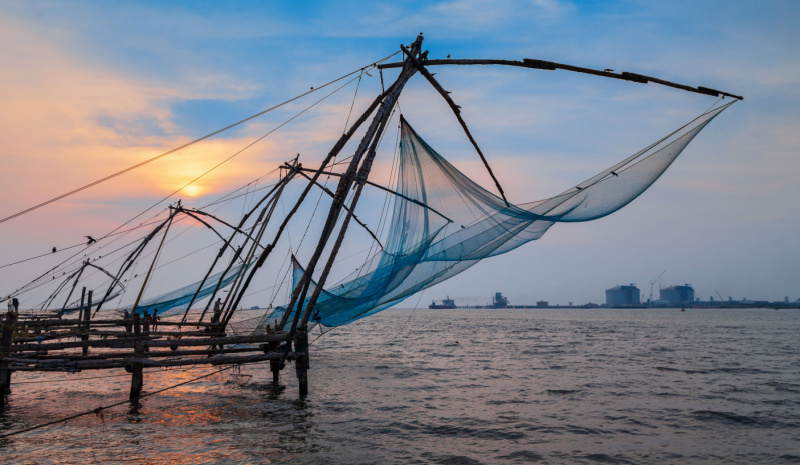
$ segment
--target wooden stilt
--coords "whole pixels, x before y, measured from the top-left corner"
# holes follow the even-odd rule
[[[0,336],[0,407],[5,405],[5,396],[10,393],[10,384],[12,371],[9,367],[9,363],[5,360],[11,353],[11,348],[13,341],[13,334],[17,318],[17,314],[10,310],[5,316],[2,326],[2,333]]]
[[[272,378],[273,386],[278,386],[280,383],[280,359],[270,359],[270,369],[272,373]]]
[[[140,396],[143,385],[143,365],[140,363],[131,363],[126,366],[126,370],[132,372],[132,379],[129,399],[136,400]],[[135,340],[134,353],[141,358],[144,354],[144,346],[141,340],[142,332],[141,322],[139,314],[136,312],[133,316],[134,334]]]
[[[149,340],[151,331],[151,318],[145,310],[142,317],[142,334],[144,340]],[[145,345],[143,348],[144,352],[149,352],[149,347]]]
[[[78,320],[83,321],[84,317],[83,315],[86,310],[85,308],[86,286],[82,287],[82,288],[80,304],[78,316]]]
[[[89,341],[89,332],[91,312],[93,291],[89,289],[87,297],[87,306],[83,308],[83,297],[82,299],[81,304],[83,315],[83,319],[84,325],[82,333],[84,333],[81,337],[82,341]],[[83,355],[87,355],[89,347],[87,345],[82,347]],[[84,286],[84,293],[86,289]]]
[[[308,384],[307,371],[310,367],[310,362],[308,354],[308,335],[306,330],[303,328],[296,331],[294,339],[296,360],[295,359],[296,372],[298,380],[299,390],[299,396],[305,396],[308,394]],[[275,376],[275,372],[273,372],[273,376]]]
[[[275,359],[270,359],[270,369],[272,373],[272,378],[273,386],[276,387],[280,384],[280,379],[281,361],[279,357]],[[265,344],[261,344],[260,347],[265,353],[269,353],[279,348],[280,344],[279,342],[270,342]],[[267,333],[271,332],[270,325],[267,325]]]

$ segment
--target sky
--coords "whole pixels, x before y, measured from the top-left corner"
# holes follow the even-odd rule
[[[691,283],[700,297],[766,300],[800,299],[800,158],[800,61],[797,2],[695,1],[653,2],[507,1],[457,0],[436,2],[154,2],[0,2],[0,168],[3,218],[181,145],[393,54],[423,31],[429,58],[536,58],[592,68],[636,72],[694,86],[701,85],[745,96],[711,123],[652,188],[620,211],[594,222],[556,225],[543,237],[503,256],[485,260],[462,274],[403,302],[405,307],[453,296],[458,304],[484,304],[500,291],[514,304],[604,302],[604,290],[619,284],[637,283],[645,299],[660,286]],[[437,78],[452,95],[512,202],[523,203],[555,195],[633,153],[694,118],[715,102],[714,98],[673,89],[555,71],[486,67],[437,67]],[[163,214],[167,196],[343,84],[346,79],[209,140],[0,225],[0,294],[7,295],[68,256],[86,235],[101,237],[152,204]],[[380,75],[374,71],[353,82],[180,192],[174,199],[199,207],[269,172],[298,153],[309,167],[320,161],[340,135],[347,119],[359,114],[381,90]],[[409,82],[400,99],[400,111],[429,144],[489,190],[494,188],[447,106],[419,75]],[[388,179],[395,129],[381,148],[374,179]],[[158,278],[163,290],[183,284],[180,270]],[[177,240],[183,252],[208,244],[209,237]],[[247,304],[265,305],[266,292],[252,296]],[[363,220],[380,202],[365,200]],[[219,211],[231,219],[241,212],[230,207]],[[390,82],[397,73],[387,69],[383,78]],[[302,238],[301,226],[294,227],[294,241]],[[39,255],[45,256],[16,265],[5,265]]]

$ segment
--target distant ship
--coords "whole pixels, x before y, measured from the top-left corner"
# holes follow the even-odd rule
[[[447,298],[442,300],[442,304],[441,305],[437,305],[435,301],[432,301],[432,304],[428,307],[431,309],[455,309],[456,307],[454,300],[450,299],[449,296]]]

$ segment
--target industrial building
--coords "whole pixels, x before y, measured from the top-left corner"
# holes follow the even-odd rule
[[[660,300],[668,302],[673,305],[680,305],[683,303],[689,303],[694,301],[695,297],[695,290],[689,283],[684,285],[672,286],[660,289]]]
[[[501,294],[503,293],[497,292],[494,297],[493,299],[492,308],[507,308],[509,305],[508,299]]]
[[[610,307],[640,305],[640,290],[635,284],[631,283],[630,285],[620,285],[606,290],[606,305]]]

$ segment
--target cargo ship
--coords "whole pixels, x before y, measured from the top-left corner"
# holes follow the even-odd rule
[[[431,309],[454,309],[456,308],[454,300],[450,299],[449,296],[445,299],[443,299],[441,304],[437,305],[435,301],[432,301],[432,304],[428,307]]]

